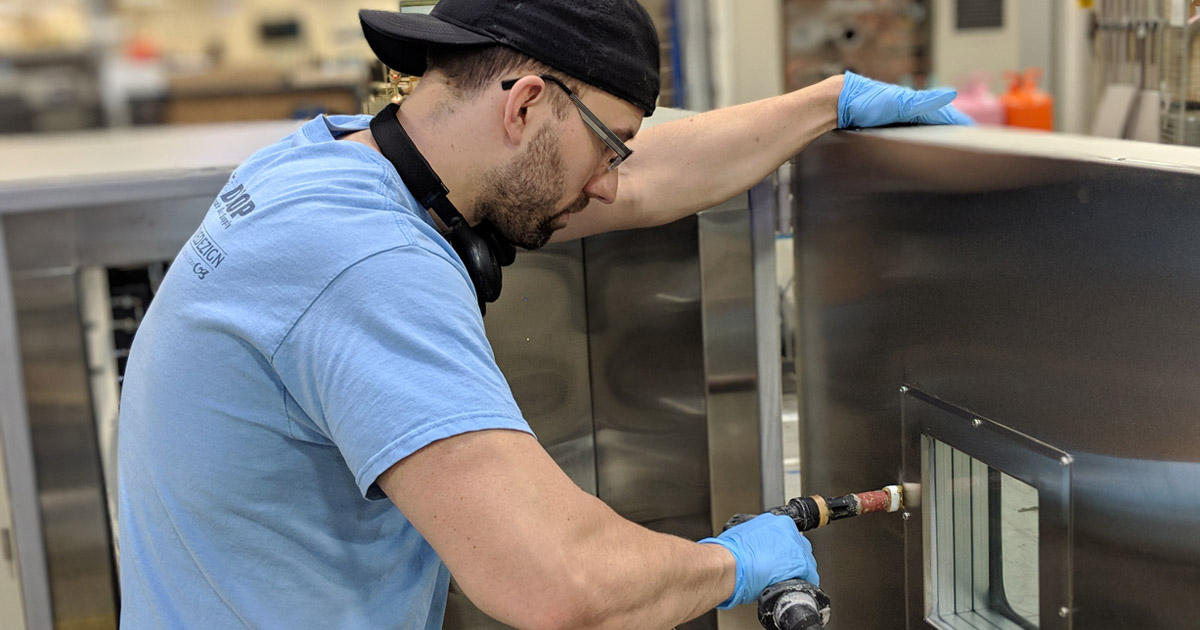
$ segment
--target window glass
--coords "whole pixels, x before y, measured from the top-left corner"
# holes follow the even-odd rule
[[[926,437],[931,506],[926,536],[931,552],[926,591],[929,602],[930,619],[947,628],[993,628],[999,630],[1031,630],[1039,628],[1038,494],[1035,488],[943,443]]]
[[[1004,473],[1000,473],[1001,530],[1002,586],[1007,601],[1013,612],[1028,622],[1032,628],[1038,626],[1038,497],[1036,489]]]

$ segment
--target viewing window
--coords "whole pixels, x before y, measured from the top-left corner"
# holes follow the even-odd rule
[[[1065,451],[986,416],[974,413],[906,385],[902,390],[903,480],[920,483],[920,501],[908,506],[909,517],[905,526],[908,624],[911,630],[1070,630],[1073,621],[1071,554],[1071,485],[1073,458]]]
[[[935,596],[928,606],[932,613],[929,620],[949,628],[981,628],[1003,630],[1039,629],[1038,492],[1034,487],[991,467],[948,445],[926,436],[924,449],[931,459],[929,470],[930,521],[929,534],[931,571],[927,575],[927,593]]]

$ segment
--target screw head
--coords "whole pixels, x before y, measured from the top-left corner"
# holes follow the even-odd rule
[[[906,386],[901,386],[898,390],[902,393],[907,393],[909,390],[910,389]]]
[[[1065,467],[1070,465],[1072,463],[1072,459],[1069,455],[1065,455],[1060,458],[1061,465]]]
[[[971,421],[971,423],[974,428],[978,428],[982,426],[982,422],[980,419],[976,418]]]
[[[1060,607],[1059,611],[1059,615],[1061,618],[1065,618],[1069,616],[1070,612],[1068,608],[1064,606],[1065,607]]]
[[[901,515],[902,520],[906,521],[910,519],[911,517],[911,513],[907,511],[903,511]]]

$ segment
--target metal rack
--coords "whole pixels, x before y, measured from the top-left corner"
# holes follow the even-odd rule
[[[0,53],[0,133],[54,132],[98,128],[105,123],[105,114],[101,97],[99,50],[91,45],[78,48]]]
[[[1163,46],[1163,115],[1160,140],[1165,143],[1200,146],[1200,42],[1200,16],[1195,13],[1200,4],[1197,0],[1169,0],[1170,20],[1164,31]]]
[[[1200,20],[1195,13],[1200,0],[1100,0],[1097,5],[1094,39],[1099,107],[1093,129],[1094,135],[1200,146],[1200,51],[1196,35]]]
[[[1163,43],[1168,25],[1165,12],[1171,0],[1100,0],[1097,7],[1094,43],[1097,62],[1098,109],[1092,128],[1092,135],[1150,141],[1159,140],[1162,116],[1162,62]]]
[[[1135,84],[1153,83],[1154,79],[1148,76],[1156,70],[1158,55],[1157,44],[1161,39],[1160,32],[1168,25],[1164,13],[1165,4],[1172,0],[1159,0],[1155,2],[1148,0],[1100,0],[1097,9],[1097,45],[1103,79],[1108,83],[1119,82]]]

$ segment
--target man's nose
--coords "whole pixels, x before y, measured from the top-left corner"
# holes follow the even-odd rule
[[[614,202],[617,193],[619,176],[617,170],[609,170],[606,166],[590,179],[583,189],[585,194],[590,198],[598,200],[605,204],[610,204]]]

